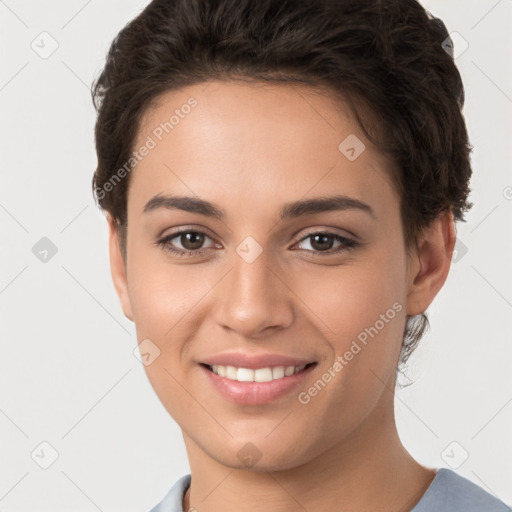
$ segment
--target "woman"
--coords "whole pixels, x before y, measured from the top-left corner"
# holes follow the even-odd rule
[[[291,510],[384,511],[506,511],[506,505],[451,470],[423,467],[404,449],[396,429],[393,406],[396,377],[428,326],[425,312],[446,280],[455,243],[455,225],[469,208],[470,147],[462,112],[464,93],[445,25],[412,0],[385,2],[353,0],[321,1],[155,0],[114,39],[104,70],[94,86],[98,164],[93,183],[94,194],[109,218],[111,274],[125,315],[134,322],[147,375],[162,403],[182,430],[192,473],[181,478],[153,511]]]

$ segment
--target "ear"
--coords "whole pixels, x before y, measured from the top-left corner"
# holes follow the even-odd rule
[[[409,257],[408,284],[408,291],[406,305],[407,315],[417,315],[425,312],[445,282],[449,271],[456,238],[454,221],[452,212],[442,212],[423,232],[419,238],[417,247],[413,249]]]
[[[123,312],[127,318],[133,321],[133,314],[130,300],[128,292],[126,267],[121,252],[119,237],[116,226],[116,222],[112,219],[111,215],[107,213],[107,218],[109,230],[109,248],[110,260],[111,276],[122,307]]]

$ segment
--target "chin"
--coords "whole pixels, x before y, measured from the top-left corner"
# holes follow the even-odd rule
[[[247,470],[257,472],[272,472],[289,470],[299,466],[314,458],[314,456],[308,458],[304,452],[298,452],[296,447],[300,446],[300,442],[294,442],[290,439],[285,447],[281,441],[276,442],[272,442],[263,438],[261,442],[257,440],[248,441],[244,443],[237,440],[233,440],[232,445],[234,445],[232,450],[223,448],[220,453],[208,450],[203,450],[209,452],[211,457],[221,464],[232,469],[241,470]]]

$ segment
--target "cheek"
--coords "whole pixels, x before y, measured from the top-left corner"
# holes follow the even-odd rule
[[[138,342],[148,339],[158,348],[158,356],[148,365],[143,366],[148,378],[156,394],[168,411],[172,411],[172,415],[178,417],[186,416],[187,412],[186,408],[189,398],[183,388],[185,370],[181,365],[183,353],[187,346],[187,341],[196,333],[197,313],[200,309],[199,300],[209,291],[208,280],[203,280],[198,274],[200,266],[192,266],[188,269],[184,266],[171,266],[162,258],[158,261],[149,261],[142,256],[138,257],[132,254],[132,271],[129,275],[128,283]]]
[[[159,355],[145,370],[158,395],[167,397],[171,400],[176,393],[180,394],[180,387],[172,376],[183,383],[188,374],[187,370],[194,365],[188,356],[189,348],[194,346],[194,341],[199,327],[208,317],[208,295],[218,280],[218,272],[207,265],[181,265],[171,264],[163,257],[149,257],[141,253],[132,257],[132,271],[128,281],[131,304],[139,343],[148,338],[158,347]]]
[[[375,324],[383,314],[392,309],[386,317],[397,317],[393,304],[398,303],[403,305],[406,290],[404,273],[400,262],[383,264],[376,263],[373,259],[366,262],[355,263],[337,267],[318,267],[318,271],[313,268],[296,280],[295,289],[310,317],[317,317],[316,324],[329,339],[345,340],[356,336],[366,328]]]
[[[197,265],[187,265],[171,264],[159,250],[141,250],[134,249],[129,258],[128,279],[129,294],[136,326],[141,336],[151,337],[162,342],[173,334],[174,330],[194,307],[200,299],[211,287],[207,266]]]
[[[362,260],[336,268],[332,267],[319,267],[302,276],[294,289],[311,311],[304,310],[314,322],[323,339],[318,341],[330,347],[329,355],[334,363],[337,359],[342,366],[338,367],[341,379],[337,379],[348,391],[363,394],[373,386],[382,387],[380,380],[386,382],[396,370],[396,366],[401,346],[406,315],[405,308],[406,284],[403,260],[401,254],[387,254],[387,249],[382,248],[373,255],[369,255]]]

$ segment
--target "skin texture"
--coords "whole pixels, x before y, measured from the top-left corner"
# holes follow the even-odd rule
[[[114,224],[109,216],[111,273],[125,315],[135,323],[139,343],[148,337],[160,349],[160,355],[145,371],[164,407],[181,427],[191,467],[192,484],[184,502],[184,511],[193,506],[200,512],[227,510],[269,510],[408,511],[420,499],[436,473],[418,464],[402,446],[396,430],[393,407],[394,382],[406,316],[424,312],[447,279],[455,238],[452,214],[441,214],[421,236],[416,250],[405,251],[398,196],[389,175],[393,164],[373,148],[347,110],[327,95],[303,86],[213,81],[166,93],[141,121],[136,147],[140,147],[156,127],[193,96],[198,103],[132,170],[128,199],[127,262],[123,261]],[[297,390],[266,405],[236,405],[222,396],[207,382],[197,363],[209,356],[232,351],[254,354],[277,353],[318,362]],[[296,396],[318,380],[364,329],[374,325],[395,303],[403,307],[307,405],[299,402]],[[375,216],[356,209],[318,213],[281,222],[278,214],[284,203],[341,193],[370,205]],[[226,212],[224,221],[165,207],[143,214],[144,204],[157,194],[187,195],[207,200]],[[180,257],[167,252],[156,241],[183,228],[205,232],[202,255]],[[317,232],[338,234],[361,243],[338,254],[325,255],[308,235]],[[337,147],[349,134],[355,134],[367,148],[352,162]],[[250,264],[235,251],[248,235],[256,239],[263,252]],[[246,467],[237,452],[249,442],[256,446],[261,456],[253,467]],[[183,236],[171,240],[175,248],[194,249]],[[344,246],[333,237],[331,253]]]

